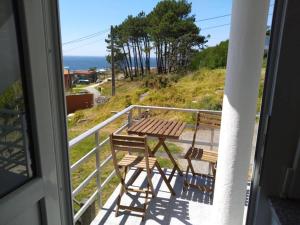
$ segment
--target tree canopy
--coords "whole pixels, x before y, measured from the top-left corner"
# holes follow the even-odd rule
[[[139,75],[143,76],[150,73],[150,57],[155,55],[157,72],[162,74],[180,70],[187,69],[191,61],[192,56],[197,52],[197,49],[201,49],[207,41],[205,37],[200,34],[200,30],[195,23],[195,16],[191,14],[192,4],[185,0],[165,0],[158,3],[148,15],[141,11],[137,16],[129,15],[122,23],[114,27],[113,32],[115,55],[114,54],[116,65],[123,70],[126,76],[132,78]],[[108,44],[108,50],[111,50],[111,34],[105,39]]]
[[[211,69],[219,68],[223,68],[226,67],[227,60],[228,46],[229,42],[228,40],[220,42],[217,46],[207,48],[200,52],[195,55],[192,61],[191,66],[192,69],[198,69],[201,67],[205,67]]]

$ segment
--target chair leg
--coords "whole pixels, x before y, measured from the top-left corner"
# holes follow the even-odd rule
[[[123,176],[124,183],[124,187],[126,194],[127,192],[127,186],[125,182],[126,176],[128,171],[128,167],[125,167],[124,170],[124,178]]]
[[[175,191],[173,189],[167,179],[159,164],[158,163],[157,161],[156,164],[155,164],[158,170],[162,177],[168,188],[172,194],[172,195],[176,195]]]
[[[127,194],[127,188],[125,183],[125,179],[128,171],[128,167],[125,167],[124,170],[124,175],[125,176],[121,177],[121,187],[120,192],[117,199],[117,206],[115,216],[118,216],[119,214],[119,210],[121,202],[121,199],[125,191]]]
[[[145,200],[143,208],[144,211],[142,217],[142,221],[145,221],[147,207],[147,203],[150,187],[151,189],[150,184],[148,181],[147,188],[148,192],[147,190],[146,193]]]
[[[184,181],[183,186],[183,191],[186,191],[188,187],[188,175],[190,167],[190,165],[188,164],[186,172]]]
[[[150,176],[147,178],[148,182],[148,186],[149,184],[150,188],[147,188],[150,190],[151,188],[152,198],[156,197],[156,196],[153,185],[152,181],[153,173],[154,172],[150,171]]]
[[[115,214],[116,218],[119,214],[119,208],[121,203],[121,199],[124,193],[124,189],[125,190],[122,184],[120,191],[120,192],[117,199],[117,206]]]
[[[195,176],[196,173],[195,173],[192,162],[190,158],[187,159],[188,163],[188,164],[191,170],[193,176]]]

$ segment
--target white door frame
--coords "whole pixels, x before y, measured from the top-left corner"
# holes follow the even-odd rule
[[[68,144],[66,124],[66,116],[63,79],[63,71],[61,55],[60,36],[58,9],[57,0],[24,0],[22,1],[14,1],[17,5],[17,14],[19,18],[19,27],[21,30],[22,44],[25,55],[25,60],[24,65],[31,112],[31,128],[34,141],[34,149],[37,167],[37,173],[35,178],[11,193],[0,199],[0,224],[8,224],[25,211],[28,207],[38,204],[40,211],[41,224],[54,225],[73,224],[73,218],[68,153]]]

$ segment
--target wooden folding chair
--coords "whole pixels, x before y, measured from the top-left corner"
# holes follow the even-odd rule
[[[155,198],[155,194],[151,178],[152,178],[153,172],[154,167],[156,167],[167,185],[171,193],[174,195],[176,194],[170,185],[155,157],[150,157],[151,153],[148,146],[146,137],[121,135],[111,134],[110,139],[112,155],[114,165],[116,173],[120,180],[121,184],[121,188],[117,200],[116,216],[118,216],[120,209],[138,212],[142,213],[143,221],[145,218],[148,202],[147,204],[147,200],[150,193]],[[147,174],[147,188],[135,188],[130,186],[125,183],[126,175],[130,167],[136,167],[134,168],[145,170]],[[144,204],[143,208],[130,206],[121,205],[121,199],[124,193],[128,192],[144,193],[146,195]],[[128,153],[120,160],[118,160],[117,155],[118,152],[124,152],[124,151]],[[122,171],[124,172],[122,176]],[[135,153],[139,155],[135,155]]]
[[[183,188],[185,191],[189,187],[194,187],[203,191],[209,192],[213,192],[214,188],[216,169],[218,154],[216,151],[206,150],[199,148],[195,148],[196,136],[200,126],[213,129],[220,128],[221,119],[219,115],[215,115],[211,114],[198,112],[197,115],[195,129],[191,146],[187,152],[184,157],[188,163]],[[194,177],[195,175],[202,176],[207,176],[213,180],[212,188],[208,187],[204,185],[195,185],[188,182],[188,175],[190,169]],[[204,174],[196,173],[192,164],[192,160],[208,162],[210,170],[208,174]]]

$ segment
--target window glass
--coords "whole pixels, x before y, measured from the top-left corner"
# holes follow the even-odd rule
[[[10,0],[1,0],[0,3],[0,198],[20,186],[33,177],[31,154],[29,150],[28,127],[25,103],[24,84],[21,79],[22,73],[20,59],[20,54],[18,46],[18,40],[12,1]]]

